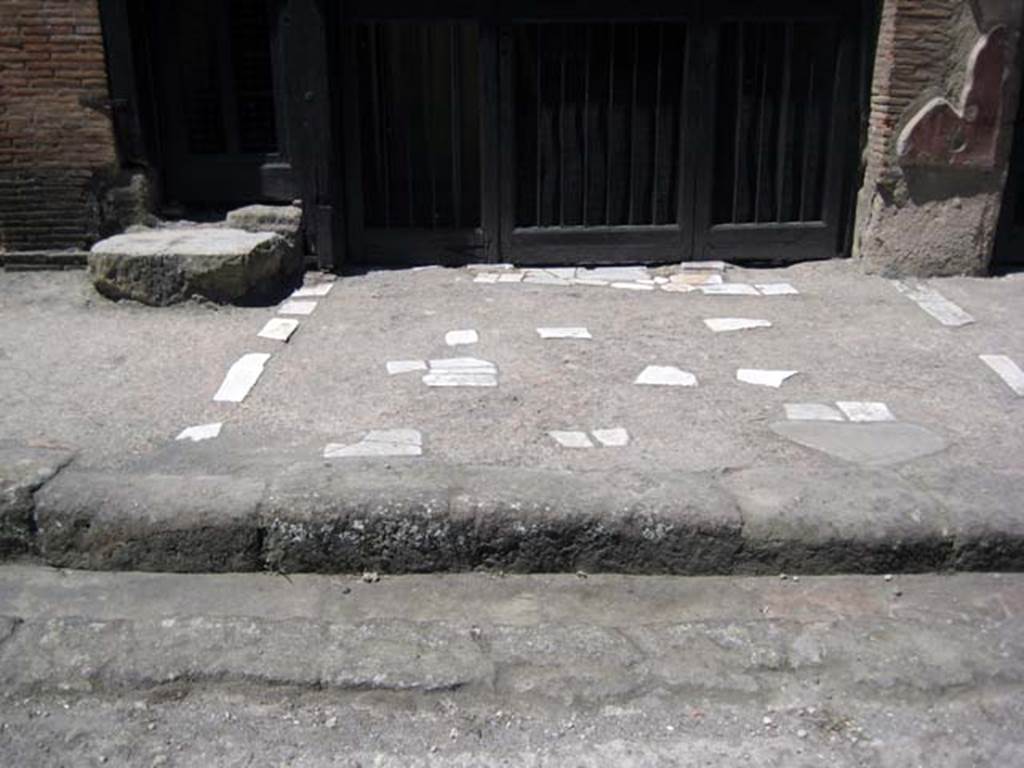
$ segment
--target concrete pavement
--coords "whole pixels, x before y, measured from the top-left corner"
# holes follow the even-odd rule
[[[383,578],[373,583],[354,577],[227,575],[104,574],[9,566],[0,569],[0,758],[4,765],[561,766],[749,765],[754,766],[1012,766],[1024,761],[1019,715],[1024,705],[1024,576],[979,574],[881,577],[699,578],[458,575]]]

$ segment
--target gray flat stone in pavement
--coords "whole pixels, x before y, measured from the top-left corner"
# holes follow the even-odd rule
[[[0,763],[5,765],[346,766],[771,766],[900,767],[1016,766],[1024,762],[1020,717],[1024,697],[1024,576],[991,574],[898,577],[704,578],[459,575],[386,578],[371,584],[350,576],[108,574],[7,566],[0,569]]]
[[[940,452],[947,447],[946,441],[931,431],[919,425],[902,423],[840,423],[821,421],[785,421],[772,424],[771,428],[777,434],[806,447],[817,450],[844,461],[870,466],[884,466],[902,463]]]
[[[74,455],[66,449],[17,446],[0,443],[0,558],[29,553],[33,550],[35,543],[35,526],[33,518],[34,502],[34,493],[71,461]]]

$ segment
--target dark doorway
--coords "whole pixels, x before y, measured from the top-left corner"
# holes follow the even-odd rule
[[[995,273],[1024,269],[1024,89],[1023,87],[1014,128],[1014,135],[1008,171],[1003,194],[1003,199],[995,242],[991,269]]]

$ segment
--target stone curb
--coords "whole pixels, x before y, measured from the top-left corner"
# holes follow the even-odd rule
[[[613,572],[647,574],[883,573],[946,570],[1024,570],[1024,511],[1012,507],[1024,494],[1024,476],[975,475],[970,481],[990,489],[986,496],[971,494],[969,482],[962,497],[928,492],[890,472],[843,468],[816,472],[805,469],[767,468],[635,478],[498,468],[450,467],[415,461],[394,461],[390,466],[356,462],[341,468],[321,463],[298,464],[265,478],[198,475],[115,474],[66,470],[37,492],[34,516],[38,552],[49,565],[81,569],[192,572],[260,571],[405,573],[491,569],[513,572]]]

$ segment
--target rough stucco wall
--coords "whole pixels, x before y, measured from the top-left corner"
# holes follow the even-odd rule
[[[117,157],[111,122],[107,114],[108,87],[97,0],[0,0],[0,215],[0,249],[21,250],[83,246],[98,235],[103,182],[116,168]]]
[[[980,274],[987,271],[1000,207],[1016,101],[1017,78],[1012,76],[1006,86],[1007,99],[1002,118],[999,157],[994,169],[905,167],[896,153],[901,130],[930,99],[942,96],[959,108],[970,52],[984,33],[1001,23],[1018,30],[1021,16],[1021,0],[885,0],[880,26],[872,92],[864,184],[858,196],[855,252],[867,270],[892,275]]]

